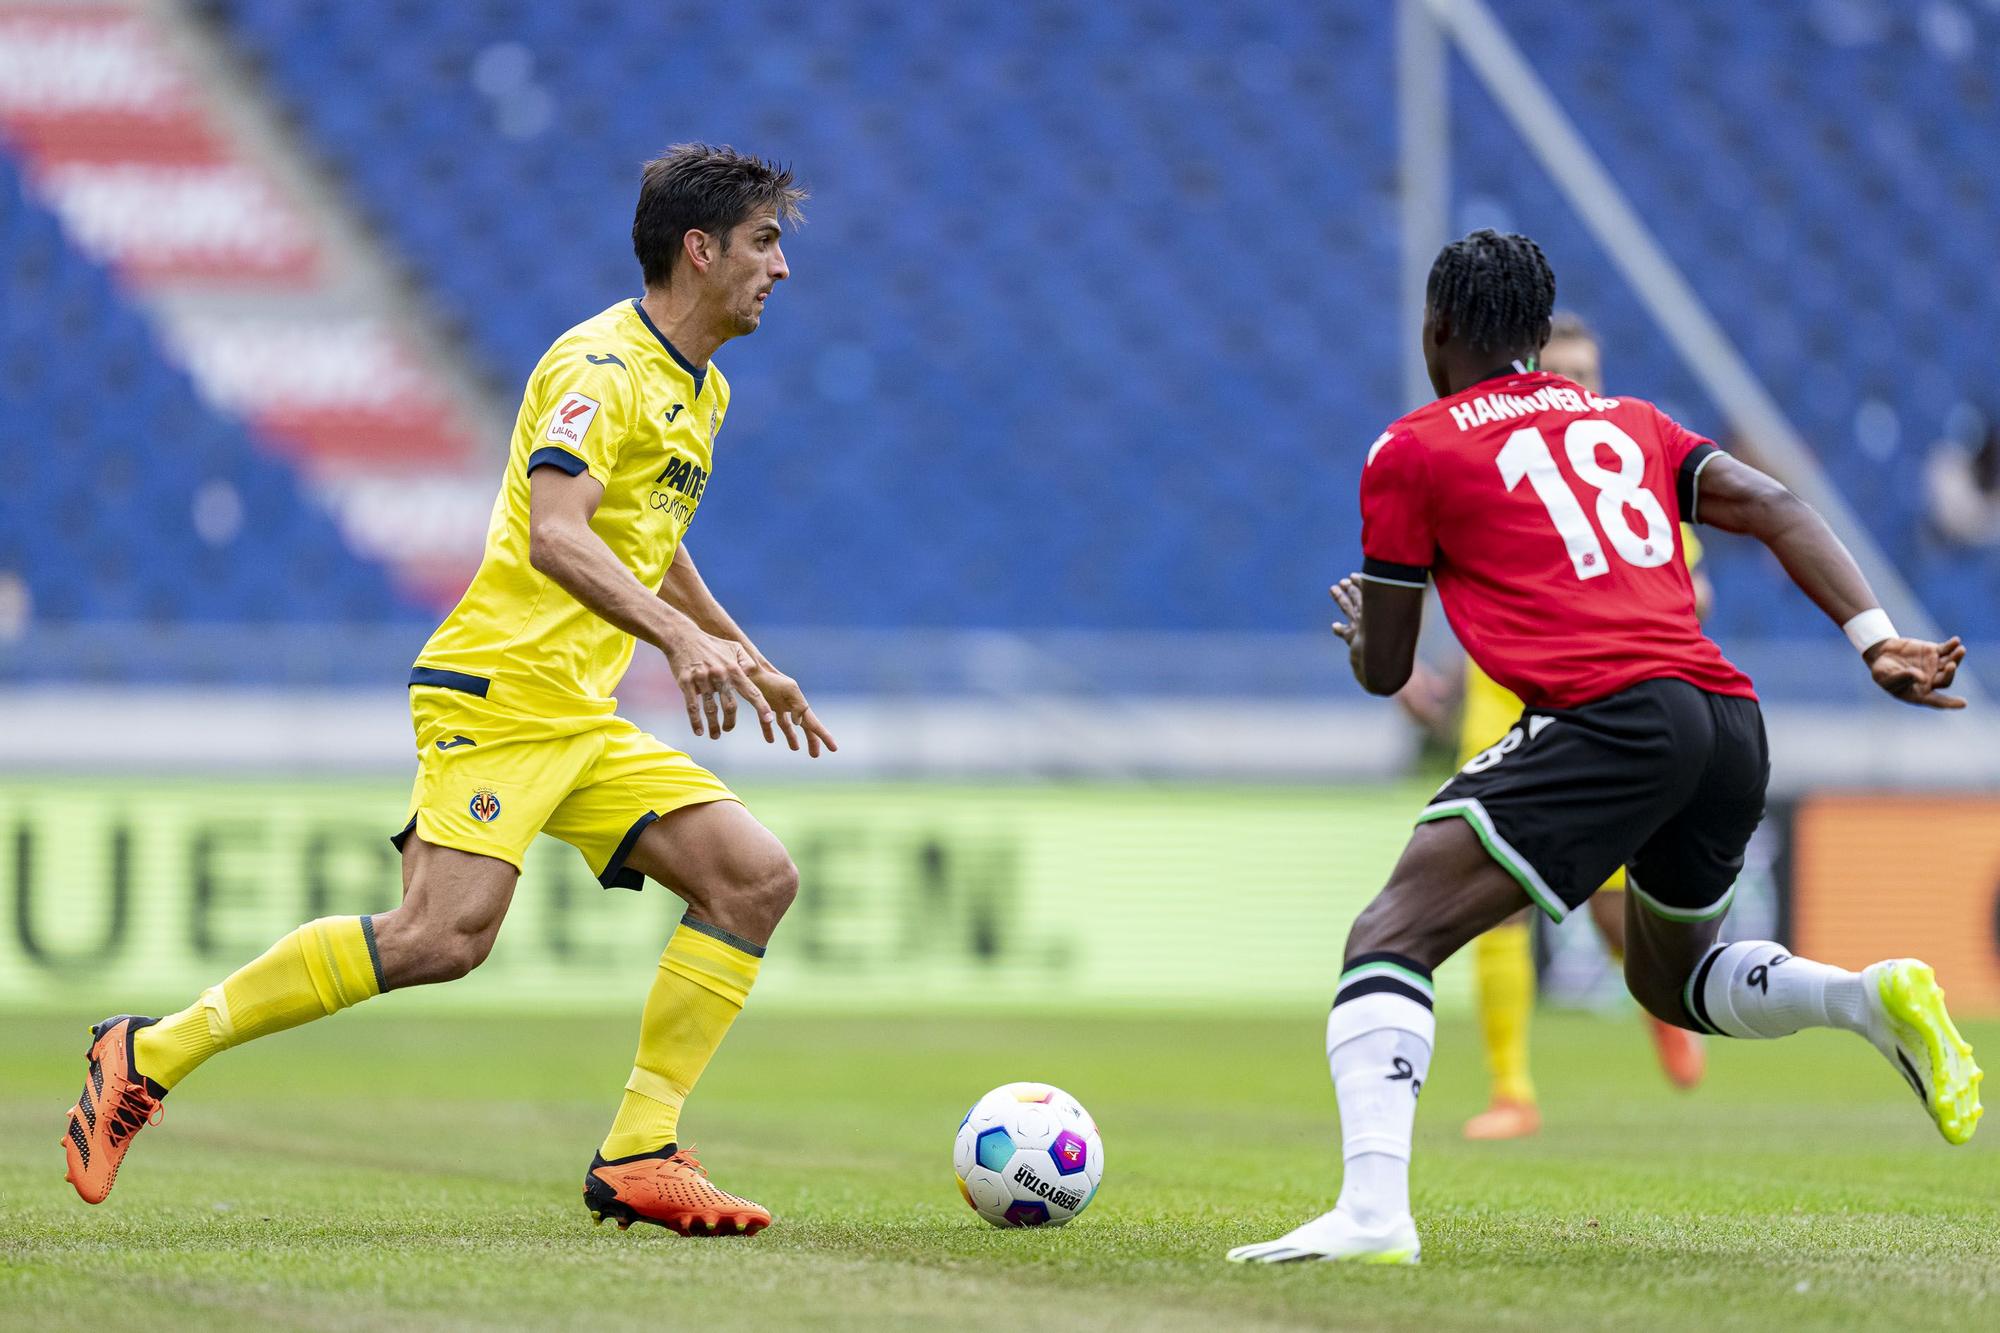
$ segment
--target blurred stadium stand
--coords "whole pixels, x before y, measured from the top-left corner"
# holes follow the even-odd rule
[[[1381,6],[1143,5],[684,8],[622,4],[437,6],[394,0],[292,2],[219,5],[306,127],[511,392],[555,332],[633,288],[624,224],[636,161],[673,138],[731,140],[792,158],[821,193],[794,252],[799,274],[756,343],[724,353],[739,386],[737,484],[722,488],[700,534],[763,617],[793,625],[1282,629],[1316,626],[1318,586],[1354,550],[1356,445],[1398,411],[1393,273],[1396,195],[1386,86],[1337,72],[1388,68],[1389,14]],[[1940,549],[1924,535],[1917,458],[1956,401],[1994,386],[2000,320],[1986,280],[2000,188],[1992,64],[2000,16],[1967,7],[1654,5],[1618,0],[1581,25],[1527,2],[1497,7],[1682,265],[1942,618],[1981,635],[2000,629],[2000,559]],[[1604,325],[1615,386],[1657,398],[1714,430],[1713,413],[1470,77],[1454,87],[1457,220],[1525,225],[1546,239],[1569,301]],[[1785,589],[1763,556],[1718,542],[1719,632],[1726,636],[1823,635],[1815,610]]]
[[[627,228],[637,162],[678,139],[725,140],[793,160],[817,192],[765,330],[720,355],[738,391],[712,495],[693,541],[713,580],[756,628],[830,650],[832,687],[1005,691],[1054,667],[1060,690],[1292,694],[1340,687],[1295,665],[1323,666],[1324,585],[1357,555],[1356,479],[1365,441],[1401,409],[1392,15],[1383,6],[1246,4],[849,5],[213,0],[166,10],[204,14],[420,292],[438,324],[459,334],[501,418],[535,358],[564,327],[636,289]],[[1495,8],[1937,616],[1976,639],[2000,637],[2000,555],[1948,548],[1926,533],[1919,460],[1955,404],[2000,390],[1989,250],[2000,219],[2000,125],[1992,71],[2000,20],[1990,7],[1831,0],[1781,7],[1604,3],[1586,25],[1513,0]],[[367,433],[307,429],[242,401],[213,356],[188,347],[178,311],[154,335],[0,163],[11,246],[0,272],[14,401],[41,401],[79,377],[44,360],[52,282],[104,295],[57,331],[134,363],[132,390],[90,394],[65,451],[108,436],[181,489],[132,488],[161,515],[138,522],[64,496],[80,473],[35,469],[5,501],[0,557],[31,589],[33,634],[0,673],[52,675],[98,623],[154,621],[162,649],[125,665],[134,679],[204,678],[210,622],[320,621],[291,640],[327,682],[393,679],[422,611],[380,566],[396,535],[472,524],[432,519]],[[1612,388],[1656,398],[1698,427],[1724,434],[1708,403],[1477,84],[1461,70],[1453,83],[1453,224],[1521,226],[1544,238],[1569,303],[1602,328]],[[1821,698],[1839,643],[1761,551],[1713,541],[1718,635],[1773,694]],[[209,546],[189,518],[204,485],[238,494],[240,532]],[[503,440],[488,432],[466,447],[487,492]],[[281,226],[273,268],[296,268],[315,248]],[[156,347],[177,345],[210,399],[199,402]],[[374,519],[356,522],[342,488],[374,482]],[[110,257],[128,288],[146,284],[145,253]],[[6,155],[33,158],[42,142],[14,125]]]
[[[369,626],[417,625],[461,585],[476,555],[493,479],[433,349],[391,326],[396,303],[365,279],[337,213],[261,128],[269,114],[172,6],[92,3],[0,3],[0,210],[10,237],[4,287],[11,394],[33,403],[14,416],[22,441],[58,464],[26,471],[5,504],[22,516],[0,530],[0,637],[14,642],[0,659],[0,677],[328,684],[378,679],[410,650],[407,629],[391,654],[371,653]],[[256,643],[244,625],[286,624],[284,641]],[[451,522],[403,523],[412,498]],[[463,496],[476,467],[476,497],[465,513]]]
[[[1922,461],[1960,402],[2000,402],[2000,301],[1995,301],[1993,239],[2000,231],[2000,9],[1990,4],[1897,5],[1866,0],[1822,0],[1786,5],[1659,5],[1623,0],[1592,5],[1588,24],[1527,0],[1497,0],[1494,9],[1672,256],[1809,442],[1864,521],[1947,629],[1988,641],[2000,636],[2000,554],[1947,547],[1926,524]],[[1512,225],[1539,237],[1555,265],[1564,302],[1588,313],[1604,337],[1609,385],[1656,399],[1697,426],[1718,431],[1711,408],[1476,80],[1461,67],[1453,85],[1455,226]],[[1763,551],[1724,540],[1710,544],[1721,589],[1713,625],[1723,640],[1822,635],[1819,613],[1787,587]]]
[[[220,6],[322,153],[491,366],[497,391],[511,396],[561,329],[636,290],[628,233],[637,163],[676,139],[724,140],[791,159],[818,192],[763,331],[719,355],[737,393],[694,547],[760,624],[875,627],[1318,630],[1327,572],[1353,557],[1359,448],[1396,409],[1394,131],[1367,90],[1291,52],[1334,49],[1359,67],[1387,60],[1389,29],[1364,7],[1235,6],[1205,14],[1169,6],[746,6],[250,4]]]
[[[187,376],[165,360],[145,319],[96,265],[70,246],[54,218],[30,198],[12,164],[0,156],[0,413],[9,423],[9,484],[0,490],[0,570],[25,584],[28,617],[53,623],[106,622],[158,627],[187,622],[261,625],[410,619],[423,613],[394,590],[382,567],[348,549],[326,514],[304,496],[294,470],[260,452],[240,425],[201,402]],[[103,663],[41,664],[52,674],[147,678],[148,662],[130,655]],[[272,679],[272,660],[255,652],[212,664],[221,680]],[[31,674],[34,663],[0,655]]]

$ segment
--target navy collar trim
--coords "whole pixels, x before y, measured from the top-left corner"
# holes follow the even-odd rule
[[[677,365],[691,377],[695,387],[695,395],[699,397],[705,382],[706,368],[695,368],[660,331],[644,309],[640,298],[633,298],[630,304],[644,324]]]

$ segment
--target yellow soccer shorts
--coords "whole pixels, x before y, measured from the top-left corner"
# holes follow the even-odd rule
[[[484,697],[453,688],[413,684],[409,692],[419,768],[403,830],[392,839],[400,851],[413,830],[426,842],[523,866],[525,852],[538,833],[545,832],[576,847],[604,887],[643,888],[643,876],[625,863],[643,830],[661,816],[691,805],[737,798],[718,778],[680,752],[609,711],[556,716],[500,707]]]

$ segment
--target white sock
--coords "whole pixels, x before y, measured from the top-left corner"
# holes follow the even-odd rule
[[[1685,997],[1690,1014],[1709,1031],[1740,1038],[1777,1038],[1810,1027],[1832,1027],[1866,1035],[1866,997],[1861,974],[1798,957],[1773,941],[1741,941],[1715,947],[1697,966],[1689,981]]]
[[[1409,1215],[1408,1175],[1416,1100],[1428,1071],[1436,1031],[1428,972],[1409,960],[1377,953],[1358,957],[1342,975],[1339,993],[1328,1021],[1327,1048],[1342,1125],[1344,1172],[1337,1207],[1365,1227],[1386,1226]]]

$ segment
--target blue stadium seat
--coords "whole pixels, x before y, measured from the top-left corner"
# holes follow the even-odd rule
[[[415,620],[428,614],[396,593],[383,568],[347,549],[334,525],[284,463],[260,452],[239,426],[201,403],[183,373],[163,358],[150,328],[96,265],[68,247],[53,217],[26,192],[12,160],[0,154],[0,416],[11,422],[21,456],[0,493],[0,569],[26,581],[34,623],[55,627],[100,622],[232,624],[285,625]],[[234,490],[243,516],[233,536],[214,530],[215,545],[196,529],[196,497],[204,485],[220,481]],[[89,668],[109,679],[159,680],[161,667],[136,649],[124,659]],[[340,663],[329,663],[319,679],[342,680]]]
[[[650,3],[436,5],[397,0],[231,0],[228,20],[502,383],[518,384],[555,333],[636,286],[625,237],[636,163],[672,139],[723,139],[792,159],[820,190],[766,332],[720,358],[736,375],[738,411],[695,544],[720,552],[718,574],[767,620],[793,624],[1270,629],[1317,625],[1321,586],[1355,558],[1358,449],[1400,408],[1391,16],[1382,6],[1055,4],[1024,10],[966,0],[905,7],[738,5],[683,25]],[[1844,50],[1816,29],[1810,7],[1599,5],[1587,21],[1510,0],[1499,11],[1619,178],[1894,555],[1934,587],[1990,587],[2000,560],[1949,552],[1922,562],[1916,460],[1956,391],[1981,389],[1997,334],[1991,303],[1970,299],[2000,206],[2000,132],[1976,71],[1945,66],[1898,17],[1875,45]],[[1603,326],[1612,380],[1718,431],[1713,409],[1485,95],[1462,68],[1453,81],[1457,200],[1462,223],[1506,222],[1543,236],[1572,303]],[[1825,632],[1762,553],[1714,542],[1723,635]],[[523,46],[555,115],[542,133],[510,139],[471,71],[497,43]],[[1854,413],[1872,395],[1903,422],[1898,455],[1873,459],[1855,443]],[[1957,600],[1978,632],[2000,629],[1993,601]],[[1994,47],[1995,19],[1976,14],[1984,50]]]
[[[778,293],[765,331],[721,355],[738,404],[693,544],[763,624],[957,627],[1317,628],[1328,575],[1351,565],[1356,534],[1353,454],[1400,410],[1394,302],[1396,217],[1384,87],[1300,57],[1337,48],[1343,69],[1382,70],[1391,56],[1389,26],[1357,5],[1322,14],[1265,0],[1214,12],[1170,6],[1072,4],[1019,11],[966,0],[902,7],[750,3],[688,25],[647,4],[443,6],[361,1],[224,5],[232,29],[502,384],[517,385],[561,329],[637,289],[628,230],[638,162],[677,139],[729,141],[795,161],[818,195],[788,249],[799,276]],[[472,73],[481,51],[508,41],[527,48],[555,115],[543,134],[509,139]],[[381,32],[398,34],[393,62],[380,53]]]
[[[1877,538],[1949,627],[1989,638],[2000,632],[2000,602],[1979,592],[2000,579],[2000,553],[1928,550],[1921,461],[1960,398],[1993,401],[2000,312],[1990,299],[1991,239],[2000,216],[2000,118],[1988,69],[2000,41],[2000,15],[1965,6],[1982,55],[1957,65],[1924,44],[1915,12],[1883,5],[1881,31],[1864,45],[1843,46],[1821,26],[1830,6],[1652,5],[1623,0],[1593,6],[1588,23],[1522,0],[1500,0],[1495,9],[1684,273],[1730,333]],[[1557,268],[1564,301],[1591,314],[1605,332],[1608,379],[1680,410],[1698,429],[1721,430],[1713,410],[1659,334],[1643,320],[1619,316],[1634,300],[1469,70],[1453,78],[1456,181],[1543,242]],[[1818,613],[1787,587],[1765,556],[1725,540],[1711,544],[1722,591],[1715,624],[1723,637],[1823,633]],[[1892,451],[1872,455],[1856,435],[1856,415],[1870,398],[1889,406],[1899,426]]]

